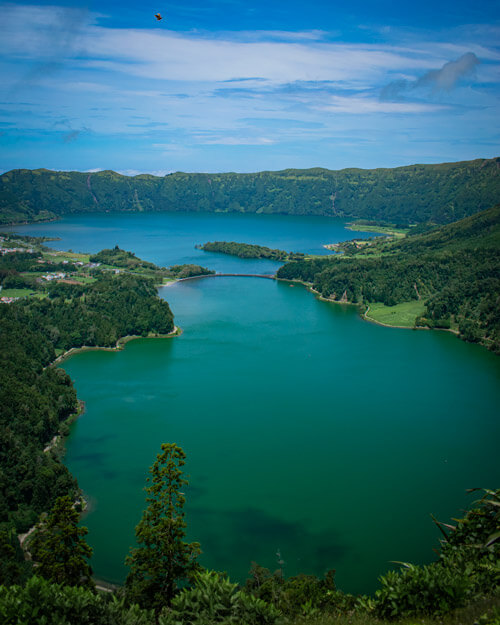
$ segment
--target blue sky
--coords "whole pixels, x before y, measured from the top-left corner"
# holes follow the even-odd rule
[[[290,167],[371,168],[500,156],[500,1],[424,0],[419,2],[295,0],[261,1],[217,0],[143,3],[106,0],[83,5],[74,2],[2,3],[0,25],[0,171],[23,167],[74,170],[112,169],[129,174],[148,172],[162,175],[172,171],[239,171],[279,170]],[[160,23],[154,17],[156,11],[165,17]]]

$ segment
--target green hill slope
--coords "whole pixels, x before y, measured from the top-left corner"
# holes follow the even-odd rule
[[[424,234],[417,234],[398,241],[374,241],[368,249],[350,246],[351,254],[288,263],[278,270],[278,277],[284,279],[297,279],[312,284],[313,288],[329,299],[359,304],[364,306],[379,302],[389,308],[402,303],[421,300],[425,307],[422,315],[415,318],[414,325],[444,328],[457,328],[461,338],[473,342],[479,342],[500,354],[500,204],[488,210]]]
[[[381,220],[406,224],[431,221],[438,224],[449,223],[482,210],[498,202],[500,195],[500,158],[433,165],[415,165],[390,169],[346,169],[335,171],[318,168],[303,170],[285,170],[276,172],[205,174],[176,173],[161,177],[146,175],[127,177],[108,170],[96,173],[58,172],[46,170],[13,170],[0,176],[0,224],[55,218],[66,213],[104,211],[201,211],[271,213],[302,215],[329,215]]]
[[[500,203],[496,206],[469,217],[420,235],[410,236],[397,242],[392,245],[393,250],[398,249],[404,252],[416,252],[420,250],[446,249],[451,250],[465,249],[488,248],[500,249]]]

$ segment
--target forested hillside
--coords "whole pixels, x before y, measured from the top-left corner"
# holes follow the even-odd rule
[[[373,219],[402,224],[426,222],[449,223],[494,205],[500,197],[500,158],[433,165],[415,165],[390,169],[347,169],[332,171],[320,168],[246,174],[229,173],[217,174],[175,173],[162,177],[147,175],[127,177],[108,170],[96,173],[58,172],[46,170],[13,170],[0,175],[0,223],[9,223],[53,219],[68,213],[99,211],[207,211],[307,215],[325,215]]]
[[[116,275],[112,272],[97,272],[93,282],[85,284],[59,282],[45,285],[33,282],[31,287],[39,289],[34,294],[0,306],[0,551],[1,557],[0,580],[18,579],[24,565],[17,538],[18,533],[26,531],[37,519],[40,513],[49,509],[58,497],[68,494],[74,499],[78,493],[76,482],[52,450],[53,437],[67,431],[66,420],[78,410],[77,399],[71,381],[64,371],[51,365],[57,354],[76,346],[114,346],[119,338],[128,335],[167,334],[173,330],[173,316],[167,303],[157,297],[156,287],[151,279],[129,274]],[[13,258],[18,257],[17,267],[28,261],[25,256],[31,256],[31,263],[36,262],[37,253],[29,254],[6,254],[0,257],[0,266],[5,263],[10,268],[14,263]]]
[[[365,306],[378,301],[390,307],[408,301],[422,299],[426,304],[424,314],[415,320],[415,325],[445,328],[455,327],[465,340],[482,343],[496,352],[500,352],[500,205],[458,222],[440,227],[428,233],[414,235],[398,241],[373,241],[371,245],[358,247],[354,244],[345,246],[346,254],[328,258],[291,262],[278,269],[278,277],[284,279],[296,279],[309,283],[326,298],[359,304]]]

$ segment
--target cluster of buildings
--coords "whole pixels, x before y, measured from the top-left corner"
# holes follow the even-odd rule
[[[62,272],[58,272],[56,273],[49,273],[42,276],[42,279],[49,281],[58,280],[66,278],[66,273]]]
[[[18,247],[8,248],[0,247],[0,255],[4,255],[10,253],[34,253],[34,249],[32,248],[24,248]]]
[[[51,272],[49,271],[37,279],[38,282],[62,282],[70,284],[81,284],[75,279],[76,275],[74,271],[57,271]],[[36,262],[42,264],[74,265],[80,268],[91,270],[100,267],[102,263],[96,262],[85,262],[78,260],[64,260],[57,262],[52,261],[45,258],[39,258]],[[1,247],[5,244],[9,244],[9,240],[5,236],[0,236],[0,256],[13,253],[35,253],[34,248],[18,247]],[[19,299],[21,297],[0,296],[0,303],[10,304]],[[120,269],[113,269],[114,273],[121,273]],[[57,253],[52,253],[51,256],[57,256]],[[79,274],[84,276],[88,277],[88,274]],[[0,291],[3,289],[0,285]]]

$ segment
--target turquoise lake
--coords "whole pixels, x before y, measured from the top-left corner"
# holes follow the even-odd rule
[[[63,365],[74,380],[80,398],[86,402],[86,413],[72,426],[65,461],[90,501],[90,509],[84,520],[94,552],[92,563],[97,577],[120,582],[128,572],[122,562],[134,540],[134,530],[144,507],[144,487],[148,470],[163,442],[175,442],[185,449],[190,485],[186,490],[188,538],[202,543],[202,565],[228,572],[234,580],[244,581],[252,561],[275,570],[280,551],[286,575],[336,570],[337,586],[348,592],[374,592],[378,576],[393,566],[390,561],[431,562],[440,536],[429,515],[444,521],[456,516],[475,499],[464,491],[474,486],[496,488],[500,481],[498,457],[500,388],[500,359],[482,348],[462,342],[450,333],[391,329],[363,322],[355,308],[320,301],[303,287],[260,278],[218,277],[181,282],[158,291],[169,303],[184,334],[173,339],[141,339],[130,342],[122,352],[81,352]],[[338,220],[276,216],[169,214],[71,216],[59,222],[15,228],[21,233],[61,237],[54,248],[94,251],[117,244],[161,265],[192,261],[221,271],[270,272],[280,265],[263,261],[246,261],[195,251],[194,244],[216,239],[254,242],[289,250],[325,252],[321,244],[356,237]]]

